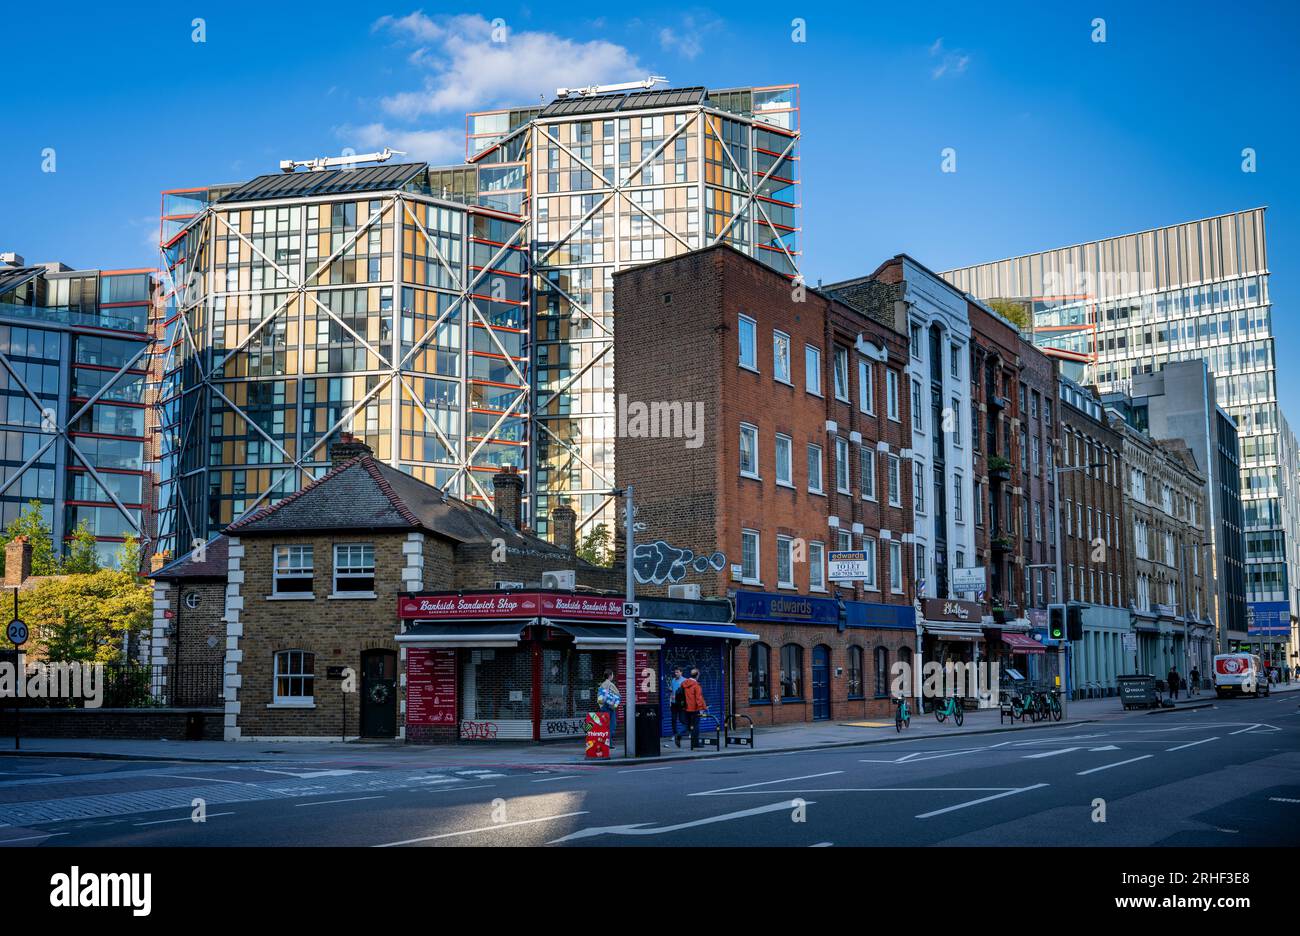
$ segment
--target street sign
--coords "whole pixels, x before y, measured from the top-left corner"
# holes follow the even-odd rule
[[[867,555],[865,551],[830,551],[828,555],[829,570],[828,577],[830,581],[842,581],[865,580],[869,579]]]
[[[950,572],[952,591],[957,592],[980,591],[986,588],[986,574],[985,567],[979,566],[970,567],[952,568]]]
[[[632,602],[624,601],[622,607],[622,616],[625,618],[640,618],[640,607],[639,602]]]
[[[8,640],[15,646],[21,646],[26,643],[29,637],[29,633],[27,625],[19,619],[15,618],[8,624],[7,633]]]

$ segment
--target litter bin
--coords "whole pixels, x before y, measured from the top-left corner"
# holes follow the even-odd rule
[[[186,740],[196,741],[203,740],[204,734],[204,713],[200,712],[188,712],[186,716],[185,736]]]
[[[635,711],[636,727],[636,745],[635,756],[640,757],[648,757],[659,756],[661,741],[660,735],[661,729],[660,706],[656,704],[638,704]]]

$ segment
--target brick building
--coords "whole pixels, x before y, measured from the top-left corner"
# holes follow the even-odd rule
[[[1116,695],[1118,674],[1133,672],[1133,655],[1123,649],[1124,635],[1132,632],[1128,603],[1134,598],[1125,575],[1130,539],[1125,530],[1124,498],[1123,435],[1114,425],[1115,416],[1104,408],[1093,387],[1083,387],[1065,377],[1059,377],[1059,458],[1062,594],[1056,601],[1082,603],[1083,640],[1073,643],[1072,687],[1077,695]]]
[[[759,638],[729,648],[721,665],[736,711],[762,724],[886,714],[892,664],[913,659],[915,636],[912,529],[911,406],[905,375],[909,352],[891,303],[873,316],[794,282],[729,246],[719,245],[615,274],[615,386],[618,411],[618,485],[634,485],[638,530],[634,561],[639,593],[662,594],[676,586],[697,586],[702,595],[734,596],[737,626]],[[832,550],[861,551],[865,577],[841,584],[829,580],[827,554]]]

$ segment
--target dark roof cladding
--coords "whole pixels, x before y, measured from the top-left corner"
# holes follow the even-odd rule
[[[37,267],[25,266],[23,267],[0,267],[0,295],[10,291],[41,274],[46,272],[45,267]]]
[[[283,198],[299,198],[344,193],[393,190],[407,185],[428,168],[427,163],[419,162],[328,170],[270,174],[259,176],[235,188],[219,200],[224,203]]]
[[[698,104],[707,101],[707,88],[701,87],[655,90],[631,93],[611,93],[588,96],[573,96],[556,99],[542,109],[539,116],[544,117],[603,112],[624,111]]]
[[[149,576],[153,579],[178,579],[225,578],[228,572],[229,542],[226,536],[218,535],[203,545],[201,554],[197,548],[174,560]]]

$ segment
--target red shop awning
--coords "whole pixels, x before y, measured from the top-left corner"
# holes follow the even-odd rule
[[[1038,641],[1026,635],[1014,633],[1003,633],[1002,638],[1003,642],[1015,653],[1034,654],[1046,653],[1046,647]]]

